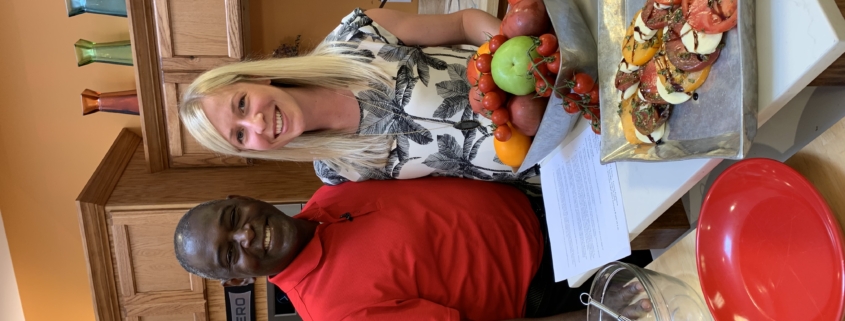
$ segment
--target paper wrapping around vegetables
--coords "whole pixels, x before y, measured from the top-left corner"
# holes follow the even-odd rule
[[[660,145],[630,145],[625,138],[617,110],[622,98],[613,83],[622,54],[622,43],[626,30],[634,16],[645,4],[647,0],[603,0],[598,13],[598,56],[602,122],[601,159],[602,164],[619,161],[666,161],[699,158],[713,158],[742,159],[747,154],[757,129],[757,77],[756,38],[754,23],[755,13],[753,0],[738,0],[738,25],[723,35],[725,45],[718,59],[713,65],[707,80],[696,92],[697,98],[675,106],[666,126],[668,131]]]
[[[558,39],[561,58],[561,64],[556,81],[556,87],[568,80],[576,72],[582,72],[588,74],[595,79],[598,74],[598,66],[595,40],[576,2],[571,0],[543,0]],[[520,172],[526,170],[538,163],[555,149],[572,129],[581,115],[577,114],[568,114],[562,109],[563,100],[552,95],[550,99],[536,135],[525,159],[519,169]]]

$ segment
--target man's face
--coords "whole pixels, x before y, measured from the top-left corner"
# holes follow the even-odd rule
[[[188,264],[217,277],[224,279],[244,279],[272,275],[280,272],[289,265],[302,245],[298,244],[297,226],[294,220],[271,205],[264,202],[242,197],[233,197],[196,210],[189,219],[189,230],[182,235],[177,235],[183,245]]]

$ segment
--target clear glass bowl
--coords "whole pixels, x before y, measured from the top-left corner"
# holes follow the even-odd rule
[[[653,310],[636,320],[645,321],[655,320],[660,321],[713,321],[712,317],[702,297],[686,283],[674,277],[621,262],[612,262],[601,268],[597,273],[591,286],[590,295],[592,299],[619,313],[627,306],[645,298],[650,299]],[[615,319],[594,306],[589,306],[587,312],[587,320],[606,321]],[[628,287],[638,282],[643,285],[644,290],[626,302],[619,300]]]

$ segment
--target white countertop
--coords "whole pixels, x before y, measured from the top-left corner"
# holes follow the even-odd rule
[[[756,5],[756,21],[758,72],[758,127],[764,124],[834,61],[845,52],[845,21],[833,0],[757,0]],[[637,236],[715,167],[720,163],[721,159],[700,159],[672,162],[654,163],[618,162],[617,166],[629,231],[629,237],[632,241]],[[575,0],[595,36],[597,28],[597,10],[600,0]],[[570,286],[578,286],[595,272],[591,271],[581,276],[569,279]],[[587,122],[581,120],[572,132],[578,132],[587,126]],[[559,148],[569,142],[574,136],[569,134]]]

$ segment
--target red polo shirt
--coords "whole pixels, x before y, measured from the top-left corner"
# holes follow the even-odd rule
[[[270,280],[286,293],[303,320],[500,320],[522,317],[528,286],[538,268],[542,255],[542,238],[537,219],[526,197],[516,189],[506,185],[473,180],[440,177],[409,180],[369,181],[321,187],[314,195],[297,218],[324,222],[317,229],[314,237],[288,267]]]

